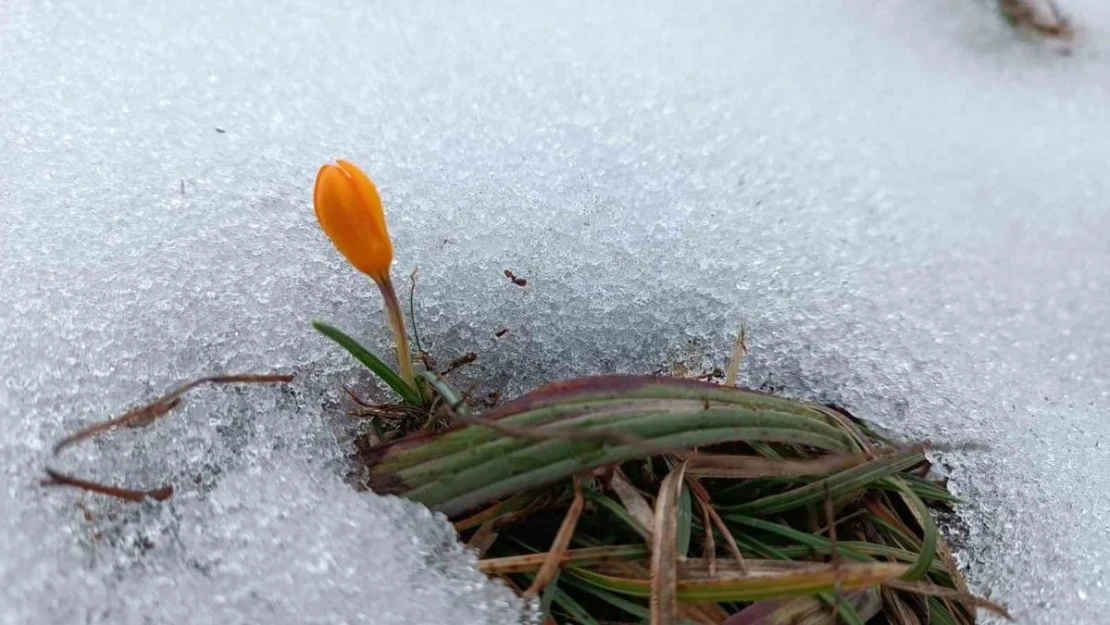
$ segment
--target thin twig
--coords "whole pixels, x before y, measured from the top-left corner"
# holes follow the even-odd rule
[[[371,402],[369,402],[361,398],[347,385],[343,385],[342,387],[344,391],[352,401],[353,401],[362,408],[378,409],[379,406]]]
[[[140,502],[148,498],[160,501],[165,500],[172,496],[174,490],[172,486],[167,486],[152,490],[132,490],[98,483],[68,475],[46,467],[45,471],[50,478],[43,480],[40,484],[44,486],[69,486],[134,502]]]
[[[966,593],[925,582],[917,582],[898,579],[884,581],[882,585],[913,593],[938,597],[962,603],[969,606],[988,610],[1013,621],[1012,615],[1002,606],[986,599],[974,596]]]
[[[233,375],[215,376],[200,378],[184,384],[174,390],[146,405],[132,410],[118,417],[86,427],[64,438],[55,445],[53,452],[56,456],[64,448],[86,439],[107,431],[121,427],[134,428],[147,426],[166,414],[180,403],[182,395],[202,384],[256,383],[289,382],[294,378],[294,374],[243,374]]]
[[[440,375],[445,376],[451,373],[461,367],[474,362],[477,360],[478,356],[476,352],[467,352],[467,353],[450,361],[445,369]]]

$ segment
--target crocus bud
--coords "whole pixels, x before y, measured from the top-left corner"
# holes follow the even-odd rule
[[[322,166],[317,175],[314,192],[314,203],[316,215],[323,230],[343,256],[357,269],[368,275],[380,284],[388,280],[393,251],[380,198],[376,188],[369,178],[356,166],[346,160],[338,160],[336,164],[328,163]]]

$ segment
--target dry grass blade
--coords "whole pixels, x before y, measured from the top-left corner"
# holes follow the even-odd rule
[[[149,425],[179,404],[182,396],[189,391],[203,384],[264,383],[290,382],[295,376],[291,374],[243,374],[205,377],[188,382],[148,404],[132,410],[118,417],[88,426],[64,438],[56,444],[53,451],[56,456],[64,448],[107,431],[122,427],[135,428]]]
[[[652,528],[654,524],[654,513],[650,505],[641,493],[628,479],[619,468],[614,471],[610,485],[634,521],[641,526],[636,529],[646,540],[650,540]]]
[[[592,547],[565,551],[558,564],[589,564],[598,565],[606,563],[640,559],[648,555],[650,549],[645,545],[616,545],[612,546]],[[549,558],[549,553],[537,553],[479,560],[478,568],[481,572],[492,575],[497,575],[538,571]]]
[[[512,497],[494,504],[468,517],[453,522],[455,529],[460,532],[473,527],[479,526],[488,521],[508,518],[515,514],[525,513],[531,509],[544,506],[549,498],[545,496],[537,496],[531,493],[520,493]]]
[[[753,559],[747,559],[743,568],[731,561],[718,561],[716,573],[711,574],[709,569],[710,563],[707,559],[689,558],[680,563],[678,567],[680,581],[687,582],[700,580],[705,581],[735,579],[771,578],[791,573],[834,572],[832,564],[812,561]],[[866,569],[866,563],[843,563],[842,567],[858,572]],[[892,569],[882,569],[883,575],[899,570],[904,570],[907,565],[895,563]],[[606,570],[606,565],[599,565],[599,570]]]
[[[908,571],[910,566],[904,564],[881,562],[849,562],[835,568],[830,565],[808,562],[775,562],[774,566],[749,561],[750,569],[748,573],[742,573],[726,561],[718,562],[717,574],[711,577],[708,573],[708,562],[700,560],[688,560],[678,567],[676,600],[686,602],[716,601],[721,602],[741,602],[809,595],[821,592],[831,592],[837,584],[843,591],[851,591],[891,582]],[[650,580],[626,577],[607,564],[592,570],[575,568],[574,573],[585,580],[618,593],[641,597],[653,597],[653,588]]]
[[[737,380],[740,366],[747,352],[746,337],[746,325],[741,325],[740,331],[737,339],[735,343],[727,374],[724,381],[724,386],[729,387],[735,387]]]
[[[815,597],[807,596],[784,600],[776,600],[762,601],[751,605],[723,621],[720,625],[838,625],[841,621],[825,602]],[[842,600],[850,604],[864,622],[874,617],[882,608],[882,602],[878,588],[873,587],[845,594]]]
[[[888,618],[893,625],[922,625],[921,619],[917,615],[906,603],[899,595],[899,593],[888,587],[884,587],[881,593]]]
[[[473,550],[479,558],[483,557],[497,539],[498,535],[496,528],[495,520],[491,520],[482,524],[472,537],[467,542],[467,546]]]
[[[50,478],[41,482],[42,486],[68,486],[129,501],[140,502],[149,498],[159,501],[165,500],[171,497],[174,491],[172,485],[152,490],[135,490],[101,484],[64,474],[46,467],[45,471]]]
[[[677,621],[678,611],[676,592],[677,584],[677,547],[678,501],[683,483],[687,463],[683,462],[662,481],[656,503],[652,533],[651,564],[651,574],[650,578],[651,594],[650,605],[652,625],[671,625]]]
[[[940,541],[937,546],[936,553],[937,558],[943,563],[952,580],[956,590],[966,595],[970,595],[971,593],[964,578],[959,572],[958,566],[950,549],[945,541]]]
[[[118,428],[135,428],[148,426],[178,405],[185,393],[203,384],[264,383],[289,382],[295,377],[291,374],[237,374],[199,378],[181,385],[172,391],[145,405],[132,410],[120,416],[85,427],[59,441],[52,451],[56,456],[66,447]],[[138,502],[150,499],[161,501],[170,498],[174,491],[172,485],[150,490],[136,490],[103,484],[79,478],[46,468],[49,479],[42,481],[42,486],[68,486],[129,501]]]
[[[698,625],[718,625],[728,618],[729,615],[719,604],[712,602],[704,602],[693,604],[680,604],[678,610],[679,622],[684,624],[691,623]]]
[[[533,596],[539,593],[554,577],[567,550],[584,507],[584,500],[580,478],[576,476],[573,480],[574,497],[572,503],[565,517],[545,560],[532,584],[525,592],[525,596]]]
[[[922,595],[932,596],[953,601],[977,608],[985,609],[1012,621],[1014,620],[1011,614],[1003,607],[991,601],[962,592],[925,582],[919,582],[900,580],[889,580],[883,583],[890,587]]]
[[[832,454],[808,460],[771,459],[760,456],[689,453],[677,455],[687,458],[689,475],[700,477],[707,477],[749,479],[765,477],[785,477],[828,474],[856,466],[869,460],[866,454]]]

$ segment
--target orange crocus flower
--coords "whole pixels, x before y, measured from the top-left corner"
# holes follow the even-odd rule
[[[405,381],[414,386],[410,353],[399,302],[390,280],[390,268],[393,257],[393,250],[380,197],[375,186],[366,174],[350,162],[340,159],[335,164],[329,163],[323,165],[318,172],[314,190],[314,205],[317,218],[322,228],[338,250],[355,268],[371,277],[377,284],[385,301],[387,320],[393,332],[402,376]]]
[[[380,197],[375,186],[364,172],[350,162],[340,159],[335,164],[327,163],[320,168],[316,180],[314,192],[314,205],[317,218],[322,228],[335,246],[354,267],[373,278],[379,285],[388,281],[393,252]]]

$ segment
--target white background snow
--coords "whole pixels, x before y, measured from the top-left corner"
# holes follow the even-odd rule
[[[417,306],[424,340],[443,358],[480,351],[475,372],[517,393],[546,381],[577,374],[650,371],[679,356],[722,367],[741,321],[751,332],[743,383],[838,403],[909,436],[988,443],[989,450],[946,455],[955,490],[971,499],[955,529],[975,588],[1011,608],[1021,623],[1105,624],[1110,608],[1110,174],[1110,6],[1097,0],[1059,0],[1080,29],[1069,56],[1014,35],[983,0],[584,3],[200,1],[173,3],[8,0],[0,15],[0,623],[506,623],[518,607],[510,595],[475,572],[443,523],[414,505],[349,490],[334,409],[340,383],[363,379],[349,359],[307,325],[314,317],[332,321],[383,353],[388,341],[375,289],[340,259],[313,221],[310,187],[319,164],[341,156],[360,164],[379,183],[397,245],[396,281],[420,266]],[[37,485],[52,442],[83,424],[115,415],[190,378],[215,372],[297,371],[290,386],[202,389],[157,427],[79,446],[58,467],[143,488],[174,482],[179,494],[167,505],[125,506]],[[505,268],[529,280],[524,290],[508,283]]]

